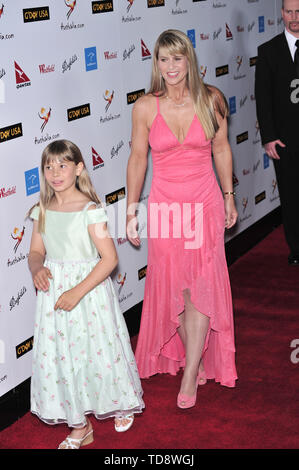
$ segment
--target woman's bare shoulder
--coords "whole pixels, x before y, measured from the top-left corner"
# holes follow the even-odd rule
[[[209,93],[212,98],[214,106],[215,111],[216,111],[223,117],[227,115],[228,113],[228,106],[227,101],[224,94],[223,93],[220,89],[212,85],[208,84],[206,84]]]
[[[206,83],[206,88],[207,88],[211,96],[212,96],[216,99],[221,99],[223,96],[223,94],[220,89],[213,85],[207,84]]]
[[[150,94],[146,94],[137,99],[134,105],[134,109],[139,111],[143,111],[143,112],[154,106],[156,102],[156,98],[154,95]]]

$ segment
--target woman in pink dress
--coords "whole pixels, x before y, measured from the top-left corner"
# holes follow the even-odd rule
[[[135,103],[132,115],[132,148],[127,171],[128,201],[127,232],[130,242],[137,247],[141,244],[137,231],[138,225],[136,213],[147,166],[148,145],[152,149],[153,168],[152,184],[148,202],[148,260],[142,316],[136,351],[136,358],[140,376],[146,378],[157,373],[168,373],[175,375],[184,366],[184,371],[176,404],[181,408],[188,408],[195,405],[198,385],[203,385],[207,379],[214,379],[227,387],[234,387],[236,378],[234,332],[231,293],[224,248],[224,231],[234,225],[237,219],[232,180],[232,155],[227,135],[227,104],[223,95],[217,88],[205,85],[200,77],[195,53],[189,38],[182,32],[175,30],[167,30],[160,35],[156,43],[153,58],[152,80],[150,91]],[[212,153],[221,188],[217,182],[212,163]]]

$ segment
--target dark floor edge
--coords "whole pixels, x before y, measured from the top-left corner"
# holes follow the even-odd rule
[[[281,224],[281,209],[278,207],[257,222],[228,242],[226,243],[225,247],[227,262],[229,266],[251,249],[277,227]],[[12,424],[29,411],[30,407],[30,378],[25,381],[1,397],[0,398],[0,431]],[[140,324],[142,305],[142,301],[124,313],[124,317],[127,325],[130,336],[132,337],[138,334]]]

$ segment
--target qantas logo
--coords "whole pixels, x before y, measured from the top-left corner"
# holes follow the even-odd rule
[[[92,148],[92,156],[93,166],[93,170],[95,170],[99,168],[104,166],[104,162],[103,160],[93,147]]]
[[[141,44],[142,60],[152,59],[151,58],[151,54],[149,50],[142,39],[141,40]]]
[[[16,62],[14,61],[15,68],[16,86],[18,88],[31,85],[31,82],[29,78],[26,74]]]
[[[227,23],[226,24],[226,40],[232,40],[233,38],[232,32],[231,31]]]

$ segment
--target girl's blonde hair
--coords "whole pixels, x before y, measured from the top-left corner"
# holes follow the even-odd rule
[[[66,161],[72,162],[76,165],[81,162],[83,163],[84,167],[81,173],[76,180],[76,188],[89,198],[92,201],[98,204],[102,204],[98,197],[88,174],[80,149],[71,141],[63,139],[64,140],[57,140],[50,143],[44,150],[42,154],[41,167],[40,196],[40,201],[32,207],[28,213],[29,217],[35,206],[38,206],[40,210],[39,212],[38,227],[39,232],[44,232],[45,228],[45,212],[48,207],[55,194],[54,190],[50,186],[45,179],[44,170],[45,166],[54,160],[61,162]]]
[[[166,88],[164,80],[159,70],[158,63],[159,52],[160,48],[164,48],[172,55],[180,54],[186,57],[188,61],[187,85],[197,116],[203,127],[207,139],[212,139],[215,135],[219,127],[216,117],[215,111],[217,111],[223,118],[228,115],[228,106],[225,98],[221,91],[214,87],[210,87],[204,83],[200,76],[198,68],[197,58],[192,44],[189,38],[182,32],[178,30],[170,29],[160,34],[156,42],[153,55],[151,85],[148,93],[158,96],[162,96],[166,94]]]

